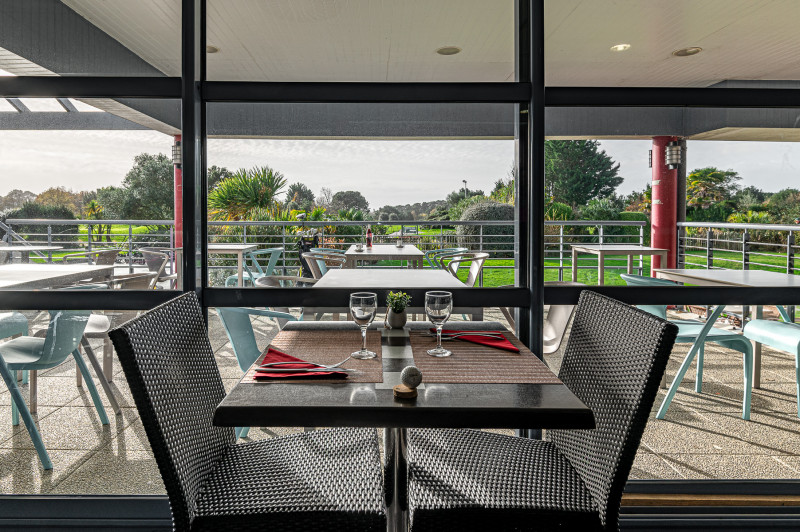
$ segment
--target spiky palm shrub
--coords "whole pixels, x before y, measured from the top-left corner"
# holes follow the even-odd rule
[[[286,185],[286,180],[282,173],[267,166],[253,168],[249,170],[240,169],[231,176],[220,181],[213,191],[208,195],[208,207],[211,220],[224,221],[262,219],[264,211],[270,212],[275,209],[278,195]]]

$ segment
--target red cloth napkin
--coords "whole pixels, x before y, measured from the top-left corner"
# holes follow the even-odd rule
[[[477,335],[471,335],[461,336],[456,339],[485,346],[518,353],[521,351],[509,341],[505,336],[502,331],[479,331],[457,330],[443,330],[443,337],[448,333],[468,332],[473,333],[479,333],[484,332],[488,334],[500,334],[504,339],[497,339],[489,336]],[[437,329],[431,328],[430,331],[435,333]]]
[[[346,377],[348,373],[339,371],[304,373],[279,372],[279,373],[269,372],[269,368],[264,368],[258,367],[254,376],[255,380],[271,378],[308,378],[312,379],[316,378],[325,377],[329,378],[334,377]],[[298,362],[295,364],[284,364],[277,367],[288,369],[303,369],[316,367],[315,365],[302,360],[277,350],[269,348],[267,353],[262,360],[262,364],[277,362]]]

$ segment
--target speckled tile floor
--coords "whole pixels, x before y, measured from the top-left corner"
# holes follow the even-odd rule
[[[630,478],[643,479],[771,478],[800,478],[800,422],[796,411],[793,357],[765,348],[763,356],[762,388],[753,392],[751,421],[741,420],[741,359],[738,353],[709,345],[706,350],[703,394],[694,393],[694,366],[690,370],[664,420],[657,420],[652,412]],[[115,364],[114,388],[122,409],[122,415],[112,416],[109,427],[100,424],[87,391],[76,386],[74,363],[66,363],[41,374],[39,384],[39,409],[35,416],[54,466],[53,471],[43,471],[24,426],[11,426],[10,397],[7,389],[0,392],[0,473],[0,493],[44,494],[159,494],[165,491],[119,364]],[[229,389],[239,380],[241,373],[224,331],[215,313],[211,311],[209,334],[225,385]],[[264,345],[278,332],[273,322],[260,318],[255,323],[259,345]],[[297,428],[261,428],[251,430],[250,437],[254,439],[266,438],[301,430]],[[669,361],[668,376],[674,374],[689,346],[678,345]],[[558,354],[548,357],[548,363],[557,370],[560,360]],[[487,312],[485,319],[503,321],[500,312]],[[43,318],[32,313],[30,317],[38,326]],[[96,353],[103,351],[99,341],[94,341]],[[21,388],[27,401],[28,388],[26,384]],[[665,392],[661,390],[656,405],[660,404]]]

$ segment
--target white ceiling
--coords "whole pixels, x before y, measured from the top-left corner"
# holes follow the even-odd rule
[[[514,0],[208,0],[208,42],[221,50],[208,56],[209,79],[273,81],[505,81],[514,80]],[[546,0],[546,81],[549,86],[707,86],[728,79],[765,80],[800,80],[800,0]],[[180,0],[61,0],[165,74],[176,76],[180,73]],[[671,51],[695,45],[705,49],[698,56],[672,57]],[[434,52],[443,46],[458,46],[464,50],[457,55],[445,57]],[[610,52],[611,45],[628,42],[632,49],[619,53]]]

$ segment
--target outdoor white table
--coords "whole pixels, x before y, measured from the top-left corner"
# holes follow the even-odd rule
[[[59,264],[37,264],[8,264],[0,266],[0,289],[41,289],[74,283],[85,279],[98,280],[109,280],[113,277],[114,265]]]
[[[344,268],[356,268],[357,260],[394,260],[407,261],[410,268],[422,269],[424,254],[415,245],[407,244],[400,248],[395,245],[375,245],[371,248],[364,247],[362,252],[356,251],[356,245],[351,245],[345,253],[346,262]]]
[[[391,288],[441,290],[465,288],[465,284],[448,272],[443,270],[403,269],[331,269],[315,284],[313,288],[351,288],[355,290],[371,290]],[[474,321],[479,321],[483,319],[483,307],[461,307],[453,308],[453,314],[471,314]],[[409,313],[415,316],[417,312],[424,314],[424,302],[415,302],[417,306],[409,308]]]
[[[800,276],[776,272],[757,270],[689,269],[654,269],[656,278],[664,279],[701,286],[729,286],[752,287],[800,287]],[[753,372],[753,388],[760,388],[761,360],[761,344],[753,341],[753,361],[754,365]],[[761,318],[762,312],[762,306],[757,306],[755,310],[755,318]],[[744,314],[741,319],[744,323]]]
[[[666,264],[668,250],[664,249],[628,244],[588,244],[586,245],[572,245],[572,280],[577,282],[578,266],[577,258],[579,253],[592,254],[598,256],[598,285],[604,285],[604,262],[606,256],[627,256],[627,273],[631,274],[633,270],[633,257],[643,255],[657,255],[661,257],[661,265]]]
[[[208,244],[207,249],[209,254],[217,254],[221,255],[226,254],[235,254],[237,257],[237,266],[238,286],[243,287],[243,277],[244,255],[258,249],[258,245],[254,244],[236,244],[218,243],[216,244]]]
[[[30,263],[30,252],[49,252],[63,250],[63,246],[39,245],[12,245],[0,249],[0,251],[15,253],[13,252],[20,253],[21,263]]]

